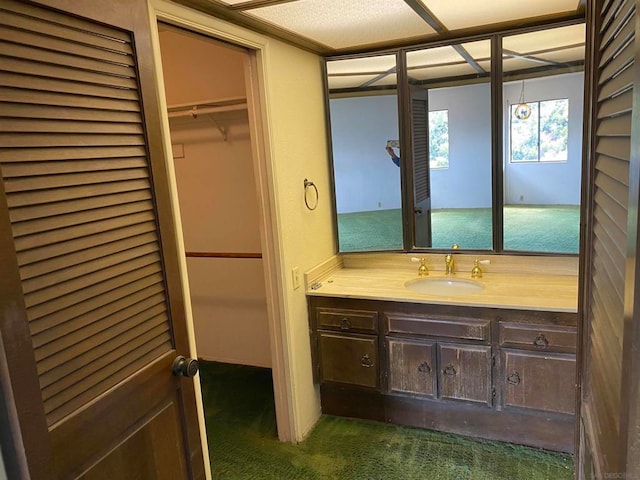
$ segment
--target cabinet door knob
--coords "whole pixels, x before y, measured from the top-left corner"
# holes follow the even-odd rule
[[[351,324],[350,320],[346,317],[344,317],[341,319],[340,328],[342,330],[348,330],[351,328]]]
[[[457,374],[457,372],[455,368],[452,364],[448,364],[443,370],[443,374],[447,375],[448,376],[453,376]]]
[[[518,372],[514,372],[508,376],[507,379],[507,383],[511,385],[516,385],[520,384],[521,380],[520,376]]]
[[[543,349],[548,347],[549,343],[548,339],[542,334],[538,334],[534,340],[533,345],[538,348]]]
[[[423,373],[429,374],[431,373],[431,369],[430,365],[426,362],[422,362],[418,367],[418,372]]]
[[[361,366],[365,367],[366,368],[370,368],[374,366],[373,362],[369,356],[370,355],[366,354],[362,356],[361,361]]]

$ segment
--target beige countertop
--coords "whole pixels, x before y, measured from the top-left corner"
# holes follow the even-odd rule
[[[517,265],[518,274],[513,268],[505,267],[506,259],[495,260],[501,264],[484,267],[483,277],[474,281],[485,287],[479,292],[466,295],[447,296],[418,293],[405,287],[406,282],[418,278],[416,264],[406,264],[410,260],[406,257],[400,261],[388,262],[388,256],[386,262],[365,261],[361,258],[355,262],[343,261],[339,257],[337,261],[329,262],[307,275],[307,295],[422,303],[555,311],[570,312],[577,312],[578,280],[572,268],[549,268],[550,274],[539,268],[528,271],[521,264]],[[464,268],[460,268],[453,277],[471,280],[468,265],[473,259],[459,257]],[[447,278],[443,271],[431,268],[427,278]]]

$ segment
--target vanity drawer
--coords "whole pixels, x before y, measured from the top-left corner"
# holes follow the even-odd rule
[[[373,311],[325,308],[316,308],[317,329],[327,329],[338,330],[346,332],[368,332],[375,333],[378,329],[378,313]]]
[[[577,343],[577,332],[575,327],[561,326],[552,326],[514,323],[501,322],[499,327],[500,341],[500,346],[532,349],[542,351],[546,351],[575,352]]]
[[[490,320],[486,319],[460,318],[437,318],[388,313],[384,317],[388,333],[420,335],[449,338],[481,341],[488,342],[490,337]]]

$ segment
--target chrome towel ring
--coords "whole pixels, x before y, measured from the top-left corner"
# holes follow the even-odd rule
[[[305,178],[304,181],[304,199],[306,207],[310,210],[314,210],[317,208],[318,202],[319,197],[318,190],[314,183]],[[308,193],[311,188],[315,191],[315,201],[312,202],[314,206],[311,206],[309,200]]]

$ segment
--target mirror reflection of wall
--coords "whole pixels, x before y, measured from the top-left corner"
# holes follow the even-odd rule
[[[340,251],[399,250],[403,247],[400,170],[386,150],[387,141],[399,139],[398,118],[398,100],[396,88],[396,55],[385,55],[327,62],[328,85],[331,93],[329,103],[333,156],[335,198],[339,246]],[[401,153],[398,147],[393,149],[394,154],[399,157]]]
[[[455,243],[466,249],[491,249],[493,244],[492,231],[492,183],[491,90],[490,80],[491,70],[491,40],[478,41],[416,50],[407,53],[407,78],[412,89],[419,88],[428,92],[428,150],[430,194],[430,238],[421,238],[419,228],[424,207],[420,205],[416,194],[415,202],[419,208],[413,219],[416,225],[416,237],[414,243],[417,247],[449,248]],[[414,145],[414,182],[416,193],[424,172],[418,171]],[[416,136],[415,125],[412,133]],[[415,104],[412,99],[412,110]]]
[[[504,250],[577,253],[579,248],[583,107],[583,71],[585,28],[580,24],[504,37],[503,41],[504,159],[503,163],[504,181]],[[517,105],[526,105],[525,115],[518,114]]]

